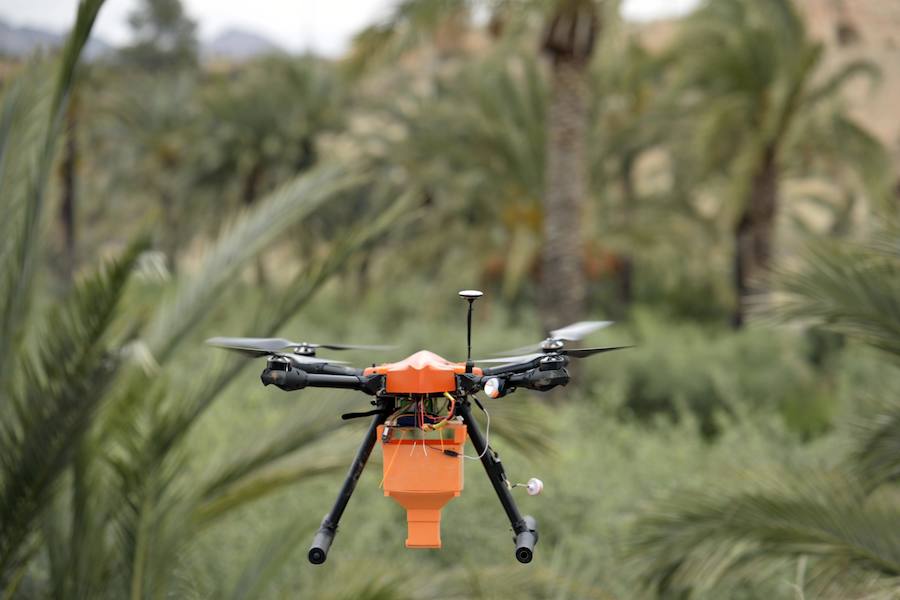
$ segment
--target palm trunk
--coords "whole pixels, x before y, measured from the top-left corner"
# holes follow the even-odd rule
[[[242,200],[245,206],[250,207],[255,200],[258,192],[258,188],[263,172],[263,166],[261,162],[257,162],[250,171],[244,181],[242,196]]]
[[[587,184],[585,135],[588,123],[588,68],[599,24],[593,0],[558,0],[555,14],[548,22],[542,45],[544,52],[551,57],[551,96],[548,111],[543,205],[544,209],[544,244],[541,257],[540,304],[545,328],[549,330],[579,319],[585,312],[586,288],[581,230]]]
[[[314,138],[311,136],[304,136],[300,142],[300,148],[301,152],[295,167],[296,172],[300,173],[314,166],[318,158],[318,154]]]
[[[634,173],[637,154],[628,154],[621,163],[621,180],[624,204],[622,213],[624,230],[630,234],[632,230],[633,220],[633,210],[637,200],[637,193],[635,188]],[[623,252],[620,256],[619,283],[620,299],[626,307],[630,306],[633,300],[634,262],[632,254]]]
[[[77,129],[76,104],[73,97],[66,113],[67,127],[63,158],[61,165],[61,188],[60,222],[62,226],[64,243],[62,264],[65,277],[71,281],[75,269],[76,233],[75,213],[76,209],[77,161]]]
[[[558,57],[552,65],[552,95],[549,108],[548,121],[544,205],[544,245],[542,250],[540,301],[545,328],[549,330],[579,319],[585,311],[586,284],[583,264],[581,226],[584,213],[584,199],[586,186],[585,149],[585,135],[587,116],[587,68],[582,61]]]
[[[751,301],[767,291],[766,277],[771,263],[774,230],[778,199],[778,174],[775,148],[769,145],[764,152],[759,166],[752,179],[744,210],[735,230],[735,244],[734,277],[736,297],[736,307],[732,320],[733,326],[738,329],[745,324],[747,311]]]

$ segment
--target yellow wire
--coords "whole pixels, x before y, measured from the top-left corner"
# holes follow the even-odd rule
[[[394,453],[391,460],[388,465],[387,469],[385,469],[383,473],[383,477],[378,487],[382,489],[387,476],[389,473],[396,458],[398,452],[399,452],[400,448],[398,447]],[[398,443],[402,437],[403,431],[401,428],[400,433],[400,438],[398,438]]]

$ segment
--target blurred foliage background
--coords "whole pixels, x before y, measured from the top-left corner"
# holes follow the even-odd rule
[[[241,60],[202,60],[195,29],[178,0],[144,0],[132,16],[133,44],[87,61],[80,58],[103,0],[82,0],[65,47],[2,61],[0,147],[0,598],[15,598],[888,598],[900,598],[900,226],[897,221],[900,142],[895,108],[900,99],[896,68],[900,15],[886,3],[797,0],[708,0],[683,19],[639,25],[622,21],[617,1],[565,0],[475,3],[463,0],[406,0],[355,37],[350,53],[339,59],[273,53]],[[280,335],[303,340],[398,344],[386,361],[425,347],[450,358],[462,358],[464,307],[454,292],[471,286],[487,291],[476,310],[474,345],[480,356],[540,339],[543,331],[585,317],[619,321],[590,341],[636,344],[635,349],[582,362],[563,394],[514,396],[490,402],[492,439],[515,482],[541,476],[547,491],[518,501],[541,525],[534,563],[516,564],[505,518],[478,463],[467,464],[465,493],[444,509],[443,551],[406,551],[403,509],[382,497],[377,449],[348,508],[327,564],[307,564],[307,545],[334,497],[361,433],[360,423],[342,424],[337,415],[367,405],[355,394],[312,390],[290,395],[259,386],[254,365],[203,345],[209,335]]]

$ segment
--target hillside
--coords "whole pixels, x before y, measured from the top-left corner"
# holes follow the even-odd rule
[[[200,45],[200,55],[206,61],[244,61],[256,56],[283,52],[283,49],[263,35],[243,28],[229,28],[207,41],[202,41]],[[45,51],[61,47],[65,40],[65,33],[52,31],[44,28],[27,26],[16,26],[0,19],[0,56],[10,57],[17,59],[27,56],[41,49]],[[114,46],[94,35],[87,44],[84,57],[89,61],[111,54],[115,50]]]
[[[873,62],[881,70],[881,80],[875,89],[865,86],[857,86],[851,94],[852,110],[855,116],[886,144],[896,155],[900,156],[900,114],[896,103],[900,93],[900,2],[880,0],[800,0],[799,4],[807,15],[811,32],[828,46],[827,63],[834,69],[851,60],[864,59]]]
[[[65,40],[65,34],[54,32],[40,28],[24,26],[14,26],[0,19],[0,56],[24,57],[31,54],[39,49],[50,50],[61,46]],[[112,48],[109,44],[93,35],[87,45],[84,52],[85,58],[89,60],[99,57],[110,52]]]
[[[833,73],[849,61],[861,59],[874,63],[881,72],[880,81],[874,86],[861,83],[852,87],[848,96],[852,114],[888,147],[900,163],[900,113],[897,109],[897,100],[900,96],[900,2],[879,0],[796,0],[806,17],[811,34],[826,45],[825,73]],[[677,20],[660,20],[635,26],[644,43],[652,50],[659,50],[670,42],[677,28]]]

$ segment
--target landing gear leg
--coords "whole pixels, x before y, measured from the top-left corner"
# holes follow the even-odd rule
[[[457,404],[457,411],[462,417],[467,427],[468,433],[476,453],[480,457],[483,465],[512,526],[516,548],[515,553],[517,560],[521,563],[528,563],[532,560],[534,547],[538,540],[538,536],[536,520],[530,516],[522,517],[511,494],[506,475],[498,455],[488,447],[485,439],[472,415],[469,401],[466,399]]]
[[[377,435],[377,427],[385,422],[386,415],[383,411],[373,417],[364,439],[353,461],[337,498],[331,510],[325,517],[315,536],[308,553],[308,560],[313,564],[320,564],[324,563],[337,530],[338,524],[374,446]]]

